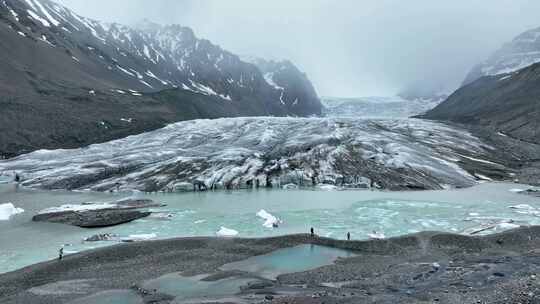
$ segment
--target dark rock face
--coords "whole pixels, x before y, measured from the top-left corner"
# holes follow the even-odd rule
[[[280,103],[286,107],[288,111],[298,116],[321,115],[322,111],[321,102],[317,95],[315,89],[305,74],[300,71],[296,66],[289,61],[268,61],[259,58],[252,62],[262,71],[265,80],[279,92],[279,97]]]
[[[0,96],[0,157],[9,157],[42,148],[72,148],[122,137],[155,129],[169,123],[187,119],[238,116],[271,115],[278,116],[319,114],[322,108],[310,83],[292,64],[288,64],[289,76],[280,80],[281,90],[268,83],[255,65],[241,61],[239,57],[206,40],[198,39],[191,29],[177,25],[161,26],[146,22],[134,28],[116,24],[108,24],[82,17],[49,0],[41,0],[30,2],[18,0],[0,1]],[[280,98],[283,94],[289,103],[283,104]]]
[[[461,123],[486,126],[505,135],[529,142],[540,144],[540,138],[540,89],[540,64],[536,64],[510,74],[483,77],[459,89],[441,104],[421,117],[436,120],[447,120]]]
[[[151,215],[151,212],[145,212],[134,210],[110,209],[102,209],[100,210],[91,210],[78,212],[74,211],[70,211],[54,213],[40,214],[37,215],[32,218],[33,221],[39,221],[66,224],[86,228],[107,227],[125,223]]]

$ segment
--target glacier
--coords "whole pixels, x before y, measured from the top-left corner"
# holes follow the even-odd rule
[[[415,119],[384,119],[264,117],[243,117],[185,121],[171,124],[161,129],[83,148],[65,150],[41,150],[0,162],[0,172],[7,174],[20,174],[22,186],[46,189],[109,191],[123,191],[134,190],[147,192],[258,188],[263,187],[281,187],[291,184],[301,187],[332,185],[341,188],[373,188],[395,190],[420,189],[442,189],[472,186],[478,182],[478,176],[485,176],[497,180],[510,175],[511,171],[496,157],[495,148],[488,145],[465,129],[440,123]]]

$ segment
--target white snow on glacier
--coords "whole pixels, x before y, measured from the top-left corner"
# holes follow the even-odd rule
[[[280,187],[291,183],[300,186],[310,186],[316,184],[329,184],[343,187],[401,189],[437,189],[475,185],[478,174],[486,176],[493,170],[504,172],[505,168],[492,156],[494,150],[466,131],[439,123],[412,119],[380,120],[366,120],[350,118],[293,118],[251,117],[185,121],[173,124],[158,130],[109,142],[71,150],[42,150],[0,162],[0,172],[18,172],[25,186],[53,189],[166,191],[186,191],[210,189],[229,189],[272,186]],[[487,173],[482,168],[489,169]]]

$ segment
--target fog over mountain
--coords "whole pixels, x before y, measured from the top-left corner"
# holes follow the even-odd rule
[[[342,96],[392,95],[412,86],[437,90],[451,90],[459,86],[470,68],[487,57],[492,52],[521,32],[540,25],[537,14],[540,9],[540,2],[528,0],[500,0],[495,3],[487,0],[462,0],[441,2],[425,0],[407,1],[388,0],[376,1],[331,1],[327,0],[263,1],[235,0],[231,1],[123,0],[108,1],[104,0],[59,0],[65,5],[84,15],[102,20],[132,24],[144,18],[164,24],[176,23],[192,27],[199,36],[206,38],[236,53],[274,58],[287,58],[296,63],[312,79],[320,95]]]

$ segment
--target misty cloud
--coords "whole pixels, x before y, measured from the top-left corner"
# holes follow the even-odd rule
[[[206,38],[235,53],[272,58],[286,58],[291,60],[307,73],[321,95],[344,96],[392,95],[409,86],[438,90],[451,90],[459,85],[471,67],[485,58],[504,43],[523,31],[540,26],[540,2],[523,0],[466,0],[444,1],[421,0],[411,1],[389,0],[366,1],[346,0],[338,1],[322,0],[268,1],[234,0],[229,1],[209,0],[180,1],[176,0],[92,0],[58,0],[63,4],[83,15],[101,20],[132,24],[144,18],[163,24],[176,23],[192,27],[199,37]]]

